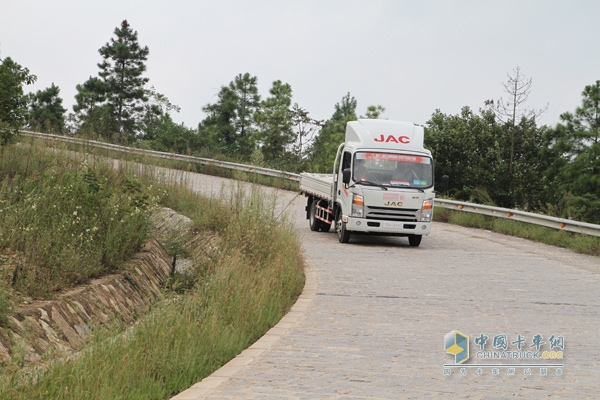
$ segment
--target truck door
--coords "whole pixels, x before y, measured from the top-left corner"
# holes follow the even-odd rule
[[[348,151],[344,151],[342,158],[342,162],[340,164],[340,169],[337,175],[337,194],[342,205],[344,208],[347,203],[348,205],[348,196],[349,194],[347,189],[347,185],[342,182],[342,175],[343,177],[342,171],[345,169],[351,169],[352,153]]]

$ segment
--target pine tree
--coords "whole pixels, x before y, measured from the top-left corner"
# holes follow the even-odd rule
[[[600,223],[600,81],[596,81],[593,85],[585,86],[582,95],[582,104],[573,113],[565,112],[560,117],[561,121],[556,128],[548,133],[548,140],[550,144],[550,149],[557,157],[551,171],[556,177],[565,194],[566,209],[562,210],[565,215],[583,221],[593,223]]]
[[[235,77],[234,81],[229,84],[229,89],[234,93],[237,100],[235,115],[232,122],[236,135],[236,152],[243,156],[249,156],[255,148],[255,140],[256,128],[253,117],[260,104],[260,97],[257,86],[257,77],[246,73],[244,75],[240,74]]]
[[[52,83],[51,87],[44,90],[40,90],[29,96],[29,102],[28,123],[31,128],[37,130],[44,132],[63,133],[65,129],[65,114],[66,110],[62,105],[62,98],[59,97],[60,91],[59,87]]]
[[[81,125],[80,130],[91,130],[93,135],[102,133],[107,134],[103,129],[116,129],[116,136],[111,139],[127,144],[134,140],[140,133],[140,121],[143,117],[145,103],[148,99],[144,86],[150,80],[142,75],[146,70],[145,62],[149,53],[148,47],[141,47],[138,41],[138,33],[132,30],[128,22],[123,20],[120,28],[116,28],[114,32],[115,37],[98,50],[104,61],[98,64],[99,70],[99,77],[92,77],[82,85],[77,86],[78,93],[76,97],[77,103],[73,108]],[[106,119],[112,118],[114,123]],[[98,127],[101,131],[97,132]]]
[[[137,132],[137,118],[143,110],[143,102],[147,101],[146,93],[144,87],[149,79],[142,76],[146,69],[145,63],[149,53],[148,47],[140,47],[137,32],[132,30],[128,22],[124,20],[120,28],[116,28],[114,32],[116,38],[111,38],[110,42],[98,50],[105,61],[97,65],[101,70],[99,74],[106,84],[106,100],[111,106],[114,113],[123,142],[128,143]]]
[[[246,158],[255,150],[256,132],[256,125],[253,117],[260,104],[260,97],[257,86],[257,77],[247,73],[237,75],[232,82],[220,88],[217,102],[203,107],[203,111],[208,115],[199,125],[199,133],[202,137],[206,147],[232,156],[236,155]]]
[[[315,139],[309,151],[309,156],[313,171],[320,172],[331,172],[338,147],[344,140],[346,126],[347,122],[357,120],[356,112],[357,100],[348,92],[342,99],[340,103],[336,103],[334,112],[331,118],[324,125]]]
[[[270,97],[261,102],[260,108],[255,115],[255,119],[259,127],[259,138],[265,159],[273,165],[282,164],[282,158],[285,154],[288,148],[295,140],[295,134],[293,130],[293,124],[292,115],[290,109],[292,101],[292,89],[290,85],[277,80],[273,84],[270,90]]]

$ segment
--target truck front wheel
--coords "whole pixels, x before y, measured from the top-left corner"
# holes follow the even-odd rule
[[[342,214],[340,210],[337,214],[336,219],[336,230],[338,234],[338,239],[340,243],[348,243],[350,236],[350,231],[346,230],[346,225],[343,221],[342,218]]]
[[[411,247],[418,247],[420,244],[422,239],[422,235],[412,235],[408,236],[409,243]]]

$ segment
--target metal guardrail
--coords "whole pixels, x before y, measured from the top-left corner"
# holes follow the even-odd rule
[[[295,173],[288,172],[236,163],[222,161],[204,158],[150,150],[140,149],[90,140],[86,140],[59,135],[38,133],[37,132],[21,131],[22,135],[48,140],[57,141],[99,148],[131,154],[150,156],[166,159],[198,163],[204,165],[208,165],[235,170],[254,173],[296,181],[300,181],[300,175]]]
[[[26,131],[21,131],[22,135],[43,139],[96,147],[125,153],[159,157],[164,159],[185,161],[254,173],[296,181],[300,181],[300,174],[247,165],[203,158],[156,151],[133,148],[90,140],[85,140],[63,136]],[[516,210],[436,198],[435,205],[450,209],[490,216],[509,219],[566,231],[600,237],[600,225],[592,224]]]
[[[436,198],[434,204],[445,208],[502,218],[510,219],[533,224],[566,231],[585,234],[600,237],[600,225],[596,225],[572,220],[564,219],[516,210],[464,202]]]

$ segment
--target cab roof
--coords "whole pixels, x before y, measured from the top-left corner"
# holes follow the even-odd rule
[[[429,153],[423,146],[424,136],[424,128],[411,122],[396,121],[376,119],[358,119],[360,120],[347,122],[345,139],[346,145],[359,149],[377,149],[413,151]]]

